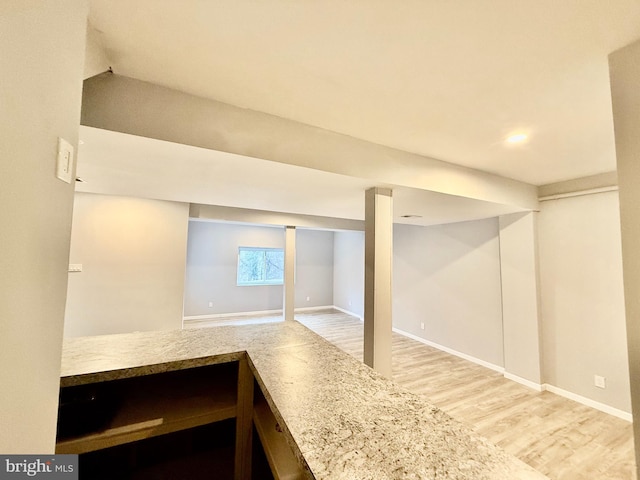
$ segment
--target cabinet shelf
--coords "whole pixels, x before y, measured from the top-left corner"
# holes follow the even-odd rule
[[[211,366],[183,371],[156,374],[111,382],[102,386],[109,392],[106,396],[113,403],[112,414],[99,431],[92,431],[81,435],[58,438],[56,446],[56,453],[81,454],[224,420],[235,417],[237,409],[237,380],[234,369],[224,368],[215,368],[215,375]],[[71,409],[68,419],[75,420]],[[60,422],[66,421],[62,417]]]

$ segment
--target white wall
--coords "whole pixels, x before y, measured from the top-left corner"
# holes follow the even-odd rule
[[[333,297],[333,305],[363,318],[364,314],[364,232],[358,231],[336,231],[334,235]]]
[[[615,191],[543,202],[539,218],[539,252],[544,378],[546,383],[630,413],[629,374],[627,358],[618,195]],[[606,390],[594,386],[595,374],[606,377]]]
[[[446,347],[499,367],[503,366],[503,345],[498,221],[493,219],[426,227],[394,225],[393,323],[394,327]],[[420,322],[425,324],[425,329],[421,331]]]
[[[334,276],[333,272],[334,254],[334,233],[330,231],[316,231],[297,228],[296,233],[296,247],[295,308],[333,305],[333,286]]]
[[[101,33],[99,32],[88,21],[87,28],[84,73],[83,77],[86,79],[103,72],[107,71],[111,63],[107,57],[101,41]]]
[[[79,336],[154,330],[180,329],[182,325],[182,316],[188,216],[188,204],[172,202],[83,193],[75,193],[70,263],[82,264],[83,272],[69,273],[67,306],[65,318],[65,336]]]
[[[185,317],[216,314],[252,312],[282,309],[283,291],[282,285],[237,286],[237,264],[238,246],[284,248],[284,227],[270,227],[191,220],[189,224],[189,231],[184,310]],[[333,232],[298,229],[296,233],[296,307],[307,307],[332,305],[333,287]],[[208,307],[209,302],[213,302],[213,307]]]
[[[80,114],[87,3],[80,0],[39,1],[31,0],[3,0],[0,7],[0,69],[1,73],[0,112],[0,179],[0,246],[0,374],[0,450],[3,454],[54,453],[61,352],[74,184],[63,183],[55,177],[57,138],[63,137],[77,147]]]

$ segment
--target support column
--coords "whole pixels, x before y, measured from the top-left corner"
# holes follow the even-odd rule
[[[392,377],[391,345],[392,341],[392,247],[393,225],[392,189],[374,187],[366,191],[365,196],[365,280],[364,303],[364,363],[368,365],[389,378]]]
[[[502,292],[503,320],[504,376],[539,391],[542,389],[542,371],[541,367],[539,305],[538,296],[537,237],[536,218],[537,212],[525,212],[506,215],[499,217],[500,260]]]
[[[609,55],[609,67],[612,101],[618,176],[624,285],[626,314],[626,326],[631,393],[637,472],[640,477],[640,302],[638,293],[640,288],[640,191],[637,186],[640,181],[640,114],[640,40]]]
[[[296,234],[296,230],[295,226],[286,226],[285,231],[284,273],[283,298],[283,316],[285,321],[290,320],[294,320],[295,298],[295,263],[296,255],[295,250]]]

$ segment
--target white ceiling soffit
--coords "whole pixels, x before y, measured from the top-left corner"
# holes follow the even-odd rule
[[[408,224],[429,225],[485,218],[518,211],[512,207],[427,191],[389,185],[373,185],[367,180],[233,154],[99,129],[80,126],[80,137],[83,143],[79,146],[77,174],[85,183],[76,182],[76,191],[84,192],[121,195],[201,204],[359,220],[364,220],[364,191],[373,186],[387,186],[393,188],[394,204],[394,222]],[[405,219],[401,215],[416,215],[420,217]]]
[[[116,73],[342,133],[365,140],[538,185],[615,170],[615,155],[607,61],[608,54],[640,37],[640,3],[636,0],[498,0],[472,1],[410,0],[404,1],[376,0],[297,2],[278,0],[182,0],[178,1],[136,0],[91,0],[90,19]],[[525,144],[506,146],[504,138],[515,131],[530,135]]]

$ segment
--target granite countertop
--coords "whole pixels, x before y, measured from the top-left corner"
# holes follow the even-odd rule
[[[354,359],[296,321],[265,324],[111,335],[66,339],[63,346],[61,385],[68,386],[237,360],[246,355],[253,372],[278,420],[289,437],[295,453],[317,480],[453,479],[488,480],[545,479],[543,475],[489,442],[421,397],[411,393]]]

